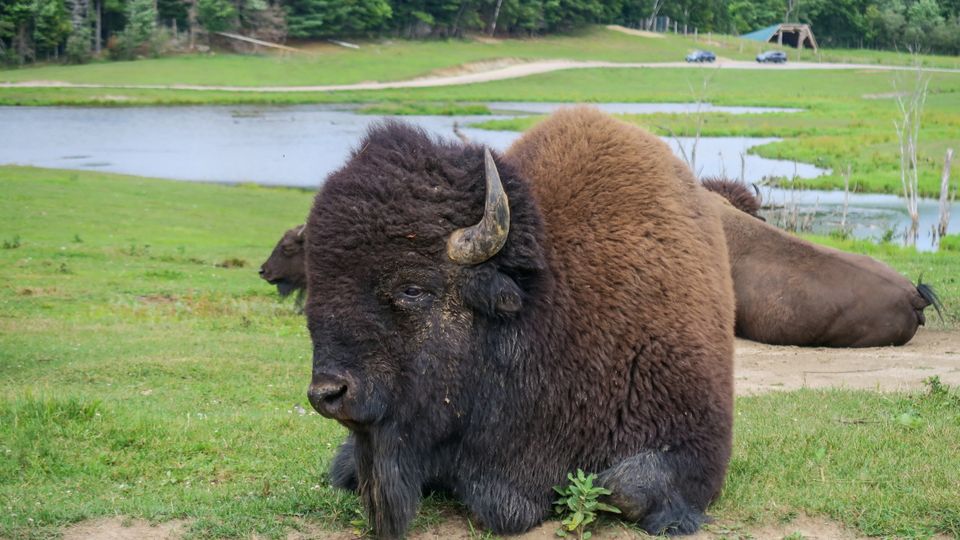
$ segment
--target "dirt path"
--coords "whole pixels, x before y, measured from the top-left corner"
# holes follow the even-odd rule
[[[790,390],[805,387],[817,388],[834,387],[895,391],[922,387],[924,379],[936,375],[945,383],[960,386],[960,333],[921,329],[906,346],[854,349],[804,348],[765,345],[745,340],[737,340],[735,365],[736,390],[738,394],[745,395],[781,390]]]
[[[745,527],[738,524],[730,524],[719,521],[707,526],[695,535],[682,537],[686,540],[716,540],[729,539],[780,540],[798,532],[804,540],[862,540],[867,538],[826,519],[814,518],[801,515],[787,523]],[[123,520],[119,518],[106,518],[82,522],[67,528],[64,532],[64,540],[179,540],[183,538],[188,527],[185,522],[179,521],[152,525],[142,520]],[[472,526],[463,516],[451,515],[439,523],[422,530],[411,531],[407,538],[411,540],[469,540],[498,537],[485,536],[485,531]],[[356,540],[362,538],[349,531],[328,531],[313,523],[302,523],[299,531],[288,532],[287,540]],[[621,524],[614,524],[595,531],[593,537],[598,540],[642,540],[655,538],[632,530]],[[522,535],[504,537],[509,540],[557,540],[555,533],[560,522],[550,521]],[[948,540],[944,535],[936,535],[933,540]]]
[[[623,63],[600,61],[546,60],[500,66],[487,70],[445,75],[431,76],[403,81],[381,82],[366,82],[342,85],[293,86],[228,86],[175,84],[169,85],[80,84],[57,81],[29,81],[10,83],[0,83],[0,88],[88,88],[176,90],[243,92],[273,92],[282,93],[305,92],[325,92],[437,87],[463,85],[511,79],[564,70],[605,68],[610,69],[681,68],[698,69],[801,70],[839,70],[858,69],[890,71],[915,69],[911,67],[862,64],[852,64],[789,62],[785,64],[760,64],[750,61],[739,61],[719,58],[714,64],[675,62]],[[924,68],[927,72],[960,72],[960,69]]]

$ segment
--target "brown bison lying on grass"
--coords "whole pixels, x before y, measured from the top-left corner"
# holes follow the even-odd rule
[[[703,185],[718,194],[710,194],[721,211],[735,291],[737,335],[751,340],[778,345],[861,347],[900,345],[907,343],[925,321],[923,310],[932,304],[939,314],[940,302],[931,288],[923,283],[915,285],[885,264],[866,256],[847,253],[808,242],[755,219],[759,204],[742,184],[730,181],[714,180]]]
[[[550,515],[555,486],[577,468],[595,472],[625,516],[652,533],[692,533],[703,522],[705,508],[721,489],[730,452],[732,420],[733,299],[722,229],[714,208],[689,202],[707,194],[658,138],[588,108],[560,111],[524,135],[505,156],[495,159],[481,146],[436,141],[416,127],[390,122],[371,129],[343,168],[330,175],[315,199],[306,230],[307,317],[314,353],[309,399],[316,411],[345,425],[352,434],[335,459],[331,476],[337,486],[358,489],[375,534],[382,539],[402,537],[418,507],[425,486],[450,492],[484,525],[498,534],[523,533]]]
[[[275,285],[280,296],[284,298],[295,292],[297,293],[296,304],[301,306],[306,284],[306,279],[304,263],[304,240],[303,233],[306,225],[302,225],[290,229],[285,232],[266,261],[261,266],[259,272],[260,277],[269,283]]]

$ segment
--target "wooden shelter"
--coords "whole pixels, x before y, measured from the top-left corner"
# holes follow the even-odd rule
[[[741,38],[770,43],[776,43],[780,45],[786,45],[802,49],[806,47],[815,50],[818,48],[814,35],[809,25],[798,23],[781,23],[740,36]]]

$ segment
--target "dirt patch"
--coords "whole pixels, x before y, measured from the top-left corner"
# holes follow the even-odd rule
[[[759,540],[779,540],[798,533],[806,540],[859,540],[868,538],[852,531],[835,522],[826,519],[801,516],[787,523],[772,525],[744,527],[738,524],[719,521],[708,525],[695,535],[683,537],[692,540],[744,539]],[[186,521],[175,521],[152,525],[142,520],[123,521],[119,517],[80,522],[64,530],[64,540],[178,540],[184,536]],[[406,537],[410,540],[471,540],[485,537],[486,531],[473,526],[463,516],[451,515],[438,523],[423,529],[413,531]],[[350,531],[330,531],[319,528],[310,523],[303,523],[300,531],[292,531],[287,535],[286,540],[354,540],[363,538]],[[594,531],[593,538],[600,540],[641,540],[655,538],[629,528],[625,524],[615,523]],[[555,532],[559,526],[559,521],[548,521],[524,534],[506,537],[512,540],[556,540]],[[946,536],[938,535],[933,540],[945,540]]]
[[[619,25],[609,25],[605,27],[610,30],[619,32],[631,35],[650,38],[663,39],[665,35],[654,32],[646,31],[624,27]]]
[[[124,102],[129,101],[132,99],[130,96],[122,95],[113,95],[107,94],[109,95],[98,96],[97,99],[101,101],[110,102]]]
[[[431,72],[426,78],[451,77],[470,74],[482,73],[517,65],[528,62],[522,59],[510,57],[467,63],[451,67],[438,69]]]
[[[885,93],[863,94],[862,97],[864,99],[874,100],[891,99],[901,97],[905,97],[909,94],[906,92],[889,92]]]
[[[488,36],[476,34],[469,34],[467,37],[471,40],[476,41],[480,43],[487,44],[491,44],[495,45],[503,42],[503,40],[501,39]]]
[[[945,384],[960,385],[960,333],[921,329],[910,343],[904,346],[853,349],[809,348],[766,345],[738,339],[736,343],[735,368],[736,391],[738,395],[750,395],[772,391],[831,387],[888,391],[908,390],[922,387],[924,379],[938,375]]]
[[[152,525],[148,522],[143,520],[126,520],[115,517],[81,522],[64,529],[64,540],[175,540],[183,537],[186,522],[178,520]]]
[[[155,294],[136,296],[138,301],[144,304],[153,304],[166,305],[174,303],[178,301],[178,298],[170,294],[165,293],[163,294]]]

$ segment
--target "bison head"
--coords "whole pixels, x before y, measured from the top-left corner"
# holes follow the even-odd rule
[[[260,277],[276,287],[281,297],[285,297],[296,291],[302,291],[306,285],[306,278],[304,266],[304,231],[306,226],[302,225],[287,230],[275,247],[269,257],[261,266],[259,272]]]
[[[429,449],[452,437],[468,423],[477,400],[484,399],[477,381],[493,381],[518,356],[516,324],[541,283],[540,274],[545,265],[540,238],[542,226],[527,189],[505,164],[497,164],[490,153],[479,146],[463,146],[434,141],[420,130],[394,122],[373,129],[346,165],[329,177],[315,200],[307,225],[306,266],[309,286],[305,309],[313,345],[313,373],[308,395],[315,410],[348,426],[355,435],[358,473],[368,481],[359,483],[374,525],[380,536],[400,535],[406,526],[403,508],[419,498],[420,484],[429,477]]]

